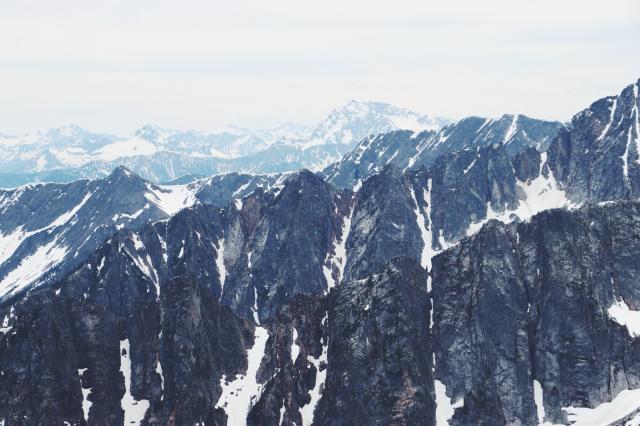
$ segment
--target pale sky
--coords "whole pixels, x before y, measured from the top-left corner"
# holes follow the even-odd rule
[[[640,77],[640,0],[435,1],[263,0],[259,1],[59,0],[54,1],[4,0],[0,2],[0,133],[18,134],[71,123],[93,130],[126,135],[148,122],[166,127],[217,130],[229,123],[250,128],[274,126],[290,120],[314,125],[332,109],[352,99],[385,101],[427,114],[459,118],[469,115],[494,116],[510,112],[564,121],[596,99],[617,92]]]

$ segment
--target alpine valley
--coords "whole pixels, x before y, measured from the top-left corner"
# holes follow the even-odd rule
[[[352,102],[334,111],[314,129],[292,124],[260,131],[233,128],[221,133],[179,132],[146,125],[129,138],[95,134],[70,125],[41,134],[0,138],[1,186],[14,188],[0,191],[0,425],[507,425],[640,425],[640,79],[614,95],[596,101],[564,124],[511,113],[495,118],[468,117],[458,121],[430,117],[382,103]]]

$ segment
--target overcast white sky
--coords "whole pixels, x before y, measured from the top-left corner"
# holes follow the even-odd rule
[[[424,113],[459,118],[469,115],[495,116],[508,112],[520,112],[536,117],[564,120],[599,97],[616,93],[640,76],[640,0],[437,1],[363,1],[329,0],[311,2],[299,0],[259,1],[59,0],[55,1],[1,0],[0,5],[0,133],[22,133],[73,122],[93,130],[127,134],[148,122],[170,127],[215,130],[229,123],[247,127],[273,126],[289,120],[312,124],[320,120],[333,108],[353,99],[386,101]]]

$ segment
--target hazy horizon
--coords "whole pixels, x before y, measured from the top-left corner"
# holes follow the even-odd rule
[[[117,0],[92,5],[78,0],[64,0],[52,5],[12,0],[0,3],[0,133],[20,135],[72,123],[92,131],[127,135],[148,122],[168,128],[216,131],[230,124],[245,128],[271,128],[289,121],[313,126],[334,109],[353,99],[385,102],[428,115],[457,119],[471,115],[494,117],[507,113],[521,113],[536,118],[564,121],[599,98],[617,93],[640,77],[640,4],[631,0],[609,3],[590,1],[542,2],[518,5],[504,1],[442,3],[402,1],[391,4],[376,1],[303,5],[289,0],[268,3],[222,4],[194,1],[180,3],[143,1],[132,3]]]

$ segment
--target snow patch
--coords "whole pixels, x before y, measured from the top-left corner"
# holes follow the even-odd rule
[[[300,350],[300,348],[296,342],[298,335],[298,334],[296,329],[294,325],[292,335],[292,339],[291,352],[290,350],[292,362],[296,363],[295,362],[299,354]]]
[[[85,421],[88,421],[90,407],[92,406],[92,403],[88,398],[89,393],[90,395],[91,389],[85,389],[82,385],[81,387],[82,394],[83,398],[83,402],[82,405],[84,416]],[[78,369],[78,374],[82,379],[82,376],[87,369],[83,368],[84,369]]]
[[[145,247],[137,233],[133,233],[132,236],[132,240],[134,244],[134,247],[136,251],[141,251],[145,249]]]
[[[629,333],[632,338],[640,337],[640,311],[631,310],[624,301],[621,299],[615,301],[607,311],[608,316],[614,321],[619,324],[626,327]]]
[[[149,400],[136,400],[131,394],[131,371],[130,348],[128,338],[120,342],[120,353],[121,357],[120,364],[120,372],[124,375],[125,387],[125,393],[121,401],[121,406],[125,414],[124,425],[135,424],[140,424],[149,406]]]
[[[79,204],[67,212],[62,214],[48,225],[36,230],[24,232],[22,226],[18,227],[15,231],[10,234],[4,235],[0,232],[0,264],[1,264],[8,260],[15,252],[22,243],[28,238],[41,232],[48,231],[50,232],[55,228],[65,224],[76,215],[79,210],[84,206],[93,193],[88,193]]]
[[[617,107],[617,98],[613,98],[612,104],[610,108],[610,117],[605,127],[600,135],[597,139],[597,141],[604,139],[604,138],[608,132],[613,121],[614,115],[616,111]]]
[[[68,247],[58,245],[58,238],[42,246],[38,247],[34,253],[24,258],[18,266],[7,274],[0,284],[0,295],[4,295],[12,292],[17,292],[40,278],[47,271],[62,261],[68,252]]]
[[[538,421],[539,426],[562,426],[560,425],[554,425],[553,423],[544,421],[545,415],[546,417],[544,405],[543,389],[539,381],[534,380],[533,384],[534,392],[534,401],[536,405]]]
[[[632,418],[632,419],[625,423],[625,426],[640,426],[640,413],[639,413]]]
[[[436,426],[448,426],[454,414],[456,409],[464,406],[464,399],[462,398],[454,403],[446,394],[446,386],[440,380],[434,380],[436,399]]]
[[[517,123],[519,116],[517,113],[516,115],[514,115],[510,126],[505,135],[503,142],[504,145],[509,145],[507,144],[511,141],[517,130]]]
[[[255,327],[254,336],[254,343],[247,353],[248,359],[247,374],[243,375],[238,374],[233,381],[228,382],[224,374],[221,380],[222,393],[215,407],[224,409],[228,417],[227,424],[232,425],[242,425],[246,424],[246,418],[251,408],[258,400],[264,385],[257,382],[256,375],[265,353],[266,342],[269,336],[267,330],[262,327]]]
[[[112,161],[122,157],[127,157],[139,155],[150,155],[155,153],[159,150],[153,143],[140,137],[132,137],[132,138],[115,142],[104,146],[94,152],[102,161]]]
[[[640,408],[640,388],[633,390],[625,390],[619,393],[612,401],[601,404],[594,408],[566,407],[561,408],[566,412],[571,426],[601,426],[609,425],[633,413]]]
[[[542,173],[542,168],[546,161],[546,153],[542,153],[541,157],[541,168],[538,177],[529,182],[522,182],[518,180],[516,184],[524,193],[524,199],[520,200],[518,206],[512,210],[505,210],[501,212],[494,211],[489,203],[487,203],[487,212],[486,217],[482,220],[471,224],[467,230],[467,236],[471,235],[479,231],[485,223],[492,219],[495,219],[505,223],[509,223],[516,217],[523,221],[528,220],[535,215],[543,211],[555,208],[572,208],[576,206],[566,197],[565,192],[559,188],[556,180],[551,170],[546,178]]]
[[[327,351],[328,347],[327,342],[324,342],[322,353],[318,359],[308,356],[307,359],[316,369],[316,379],[314,387],[310,392],[311,400],[308,404],[300,408],[300,412],[303,422],[303,426],[307,426],[312,424],[314,416],[314,412],[321,395],[321,389],[324,389],[327,371],[326,367],[327,359]],[[320,371],[320,365],[325,364],[324,370]],[[327,320],[327,314],[323,319],[323,323]]]
[[[350,209],[343,221],[341,233],[339,242],[334,236],[333,250],[330,250],[326,257],[323,267],[323,271],[327,284],[327,289],[329,290],[339,284],[342,280],[347,257],[346,248],[346,243],[351,229],[351,225],[354,209],[354,204],[352,199]],[[335,266],[338,271],[338,275],[335,279],[332,272]]]
[[[423,247],[421,255],[421,266],[430,270],[431,266],[431,257],[435,254],[432,248],[432,235],[431,230],[426,227],[425,223],[427,219],[430,221],[430,195],[431,179],[429,179],[426,188],[423,189],[423,193],[424,199],[427,204],[427,215],[423,214],[419,206],[413,187],[410,188],[410,194],[415,206],[414,212],[416,215],[417,224],[420,230],[423,242]]]
[[[227,273],[226,268],[224,261],[224,236],[219,238],[216,248],[216,257],[215,261],[217,269],[219,273],[219,277],[221,288],[221,298],[224,287]]]
[[[155,185],[147,184],[147,190],[145,193],[145,198],[156,206],[170,216],[185,208],[193,206],[197,201],[194,193],[188,185]]]

